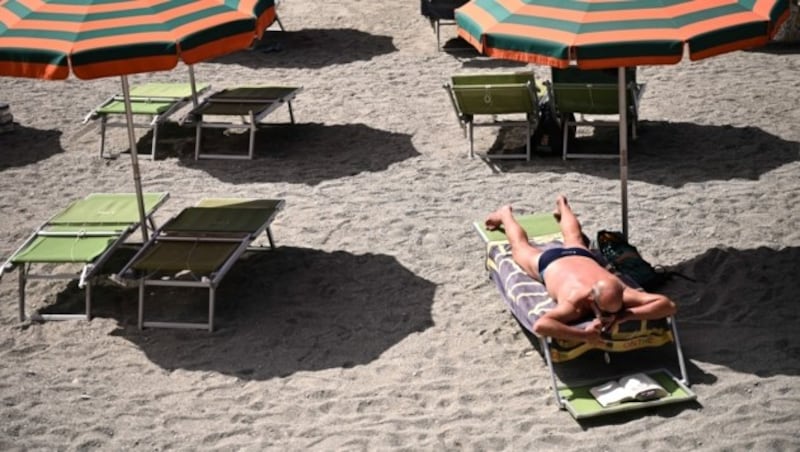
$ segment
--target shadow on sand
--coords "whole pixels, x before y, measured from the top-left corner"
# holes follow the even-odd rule
[[[350,176],[365,172],[381,172],[394,164],[420,155],[412,144],[410,135],[375,129],[363,124],[328,125],[313,123],[299,123],[291,125],[275,125],[260,129],[256,134],[255,159],[246,165],[232,165],[226,160],[194,160],[194,139],[188,135],[180,150],[181,161],[185,166],[203,170],[219,180],[235,184],[243,184],[257,182],[286,182],[316,185],[324,181]],[[203,152],[225,152],[236,150],[239,155],[247,154],[248,134],[223,135],[220,131],[208,130],[204,132]],[[169,153],[159,151],[161,156],[168,157]]]
[[[638,140],[629,143],[629,180],[640,181],[677,188],[690,183],[735,179],[758,180],[760,176],[784,165],[800,159],[800,143],[785,140],[755,127],[739,127],[656,121],[641,121],[638,130]],[[505,172],[536,172],[544,170],[556,172],[579,172],[609,179],[619,179],[619,165],[617,159],[592,159],[561,161],[560,152],[552,153],[535,153],[530,162],[494,160],[495,167]],[[580,137],[571,142],[571,149],[578,152],[583,151],[618,153],[617,129],[605,127],[597,130],[593,136]],[[515,146],[515,152],[524,146],[524,132],[519,137],[516,130],[502,129],[490,151]],[[646,161],[645,168],[636,163]]]
[[[13,131],[0,134],[0,169],[25,166],[48,158],[64,151],[60,143],[62,132],[55,129],[46,130],[29,127],[15,123]]]
[[[320,68],[332,65],[345,64],[357,61],[368,61],[375,57],[391,53],[397,50],[390,36],[375,35],[355,29],[302,29],[295,31],[268,31],[258,43],[250,50],[234,53],[218,58],[213,62],[223,64],[235,64],[253,68]]]
[[[391,256],[376,254],[357,255],[340,251],[329,252],[313,249],[293,247],[280,247],[273,251],[250,254],[241,259],[226,277],[217,293],[216,331],[155,329],[138,330],[136,324],[138,291],[104,283],[94,289],[94,316],[118,319],[120,327],[111,334],[123,337],[141,349],[154,363],[168,370],[179,369],[212,371],[245,379],[260,380],[289,375],[301,371],[351,367],[368,363],[411,334],[423,331],[432,326],[431,309],[436,287],[434,283],[415,275]],[[151,320],[206,321],[208,290],[157,288],[158,294],[149,296],[147,318]],[[83,294],[74,283],[58,295],[57,304],[47,307],[56,312],[70,312],[71,308],[82,310]]]

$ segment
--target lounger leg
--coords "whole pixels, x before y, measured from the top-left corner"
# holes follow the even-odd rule
[[[542,352],[545,356],[545,358],[551,377],[551,382],[558,407],[561,409],[565,409],[565,404],[562,400],[559,394],[558,389],[558,384],[556,378],[555,372],[549,347],[548,338],[539,337]]]
[[[156,156],[156,149],[158,130],[158,122],[155,122],[153,126],[153,133],[151,149],[151,160],[155,160]]]
[[[200,149],[201,143],[202,117],[198,117],[197,119],[196,130],[196,137],[195,156],[195,160],[199,160]]]
[[[288,101],[287,103],[289,111],[290,116],[290,120],[292,124],[295,124],[295,119],[293,114],[293,110],[292,106],[291,101]]]
[[[214,325],[215,300],[215,289],[212,285],[209,288],[209,308],[208,331],[213,333]]]
[[[106,123],[107,119],[105,115],[101,117],[100,124],[100,156],[101,158],[105,158],[104,153],[105,135],[106,129]]]
[[[569,127],[569,119],[568,115],[562,115],[562,122],[561,120],[563,130],[562,131],[562,159],[567,160],[568,139]]]
[[[282,23],[276,13],[275,19],[281,31],[285,31],[284,27],[283,27]]]
[[[138,315],[138,329],[143,331],[143,316],[144,306],[145,284],[145,278],[141,277],[139,281],[139,292]]]
[[[467,131],[469,143],[469,156],[470,158],[474,158],[473,136],[473,125],[471,121],[467,123]]]
[[[272,230],[268,227],[265,232],[266,232],[271,249],[275,249],[275,247],[273,237],[271,231]]]
[[[682,383],[688,386],[689,384],[688,374],[686,368],[678,333],[677,328],[674,317],[670,317],[669,322],[672,330],[673,338],[676,349],[677,356],[679,367],[681,373]]]
[[[85,287],[85,312],[86,320],[89,321],[91,320],[91,303],[92,283],[90,280]]]
[[[440,36],[440,26],[439,21],[438,19],[434,21],[434,28],[436,36],[437,47],[437,51],[441,51]]]
[[[19,291],[19,314],[20,322],[24,322],[26,320],[25,309],[25,291],[27,275],[27,266],[24,264],[20,266],[19,273],[18,289]]]
[[[531,122],[528,122],[527,127],[526,151],[526,161],[529,162],[531,158],[531,146],[530,139],[531,141],[532,131]]]
[[[255,134],[257,127],[254,116],[253,111],[249,111],[250,130],[250,134],[249,147],[248,151],[249,159],[253,160]]]

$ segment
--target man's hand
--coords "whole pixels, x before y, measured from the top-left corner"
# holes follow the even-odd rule
[[[599,319],[594,319],[584,330],[585,339],[584,340],[591,345],[596,346],[601,346],[605,345],[605,340],[603,337],[603,325]]]

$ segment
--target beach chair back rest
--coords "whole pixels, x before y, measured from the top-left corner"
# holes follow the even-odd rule
[[[619,114],[617,69],[585,70],[574,68],[559,69],[552,68],[552,87],[556,110],[562,114],[571,113],[596,114]],[[635,101],[636,73],[635,68],[626,68],[627,97],[629,108]]]
[[[458,108],[463,115],[469,116],[483,114],[502,114],[521,113],[536,114],[538,110],[538,97],[533,73],[526,72],[524,73],[458,75],[452,77],[452,84],[451,88]]]

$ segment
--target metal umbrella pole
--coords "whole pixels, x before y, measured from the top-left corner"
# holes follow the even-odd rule
[[[624,237],[628,239],[628,193],[627,189],[628,169],[628,150],[627,127],[627,95],[625,67],[620,66],[618,69],[618,97],[619,119],[619,140],[620,178],[622,221],[622,232]]]
[[[121,77],[127,124],[128,135],[135,188],[140,219],[142,237],[145,242],[150,238],[147,229],[147,220],[145,212],[143,193],[138,161],[138,153],[136,147],[136,141],[130,96],[128,80],[126,75],[122,75]]]

